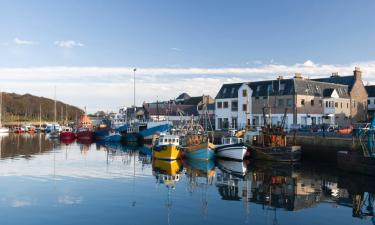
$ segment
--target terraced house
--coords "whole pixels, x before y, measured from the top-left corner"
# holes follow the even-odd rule
[[[357,67],[352,76],[341,76],[336,73],[327,78],[313,79],[307,79],[298,73],[291,79],[285,79],[281,76],[274,80],[261,81],[244,83],[224,84],[221,88],[215,99],[216,110],[215,111],[215,124],[217,130],[232,128],[243,128],[247,125],[262,125],[265,119],[275,125],[282,122],[285,113],[285,122],[287,129],[293,125],[298,126],[304,126],[324,124],[330,124],[340,126],[347,126],[354,122],[361,121],[366,119],[367,105],[367,93],[363,84],[361,71]]]

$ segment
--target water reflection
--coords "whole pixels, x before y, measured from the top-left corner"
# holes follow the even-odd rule
[[[60,220],[70,224],[83,224],[76,222],[82,220],[81,213],[85,215],[85,223],[112,224],[120,223],[124,216],[140,224],[150,223],[157,224],[225,224],[229,223],[240,224],[248,223],[263,224],[288,224],[292,221],[297,224],[359,224],[375,222],[373,214],[375,183],[371,177],[345,173],[338,170],[334,167],[305,163],[300,165],[280,164],[265,164],[261,162],[239,162],[222,160],[212,161],[187,160],[183,161],[169,161],[152,160],[150,145],[137,148],[114,143],[86,143],[50,141],[42,135],[0,135],[0,187],[3,191],[0,195],[0,208],[9,212],[10,208],[35,207],[34,214],[30,214],[24,220],[15,213],[0,219],[2,225],[8,217],[15,224],[28,224],[27,218],[40,221],[41,212],[50,210],[49,224]],[[69,216],[62,216],[59,208],[53,209],[54,204],[62,205]],[[110,218],[101,210],[108,209]],[[80,208],[68,208],[73,205]],[[146,211],[150,216],[144,216]]]

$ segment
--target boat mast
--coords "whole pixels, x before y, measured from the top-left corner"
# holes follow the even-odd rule
[[[133,118],[135,122],[136,114],[136,79],[135,81],[136,70],[138,69],[134,68],[133,71],[133,75],[134,75],[133,79],[134,83],[134,87],[133,91],[134,90],[133,97],[134,99],[133,98],[134,113],[134,118]]]
[[[42,124],[41,119],[41,102],[39,105],[39,128],[41,128],[41,122]]]
[[[57,108],[56,97],[56,85],[54,88],[54,121],[56,124],[57,117],[56,106]]]

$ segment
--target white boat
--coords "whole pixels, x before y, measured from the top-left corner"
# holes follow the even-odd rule
[[[222,144],[220,145],[216,145],[215,152],[217,157],[219,157],[231,159],[241,161],[243,160],[247,152],[247,148],[244,144],[242,138],[239,138],[234,136],[230,136],[228,137],[222,137]]]
[[[9,128],[4,127],[0,127],[0,133],[9,133]]]

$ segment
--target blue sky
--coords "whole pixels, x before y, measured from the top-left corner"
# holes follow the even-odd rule
[[[349,74],[355,65],[360,65],[370,82],[375,70],[374,66],[375,38],[375,1],[322,0],[308,1],[287,0],[279,1],[221,1],[217,0],[197,1],[126,1],[80,0],[58,1],[36,0],[32,1],[0,0],[0,85],[3,90],[42,95],[52,97],[49,87],[54,84],[61,90],[68,90],[70,94],[60,94],[60,99],[82,107],[86,105],[92,111],[102,108],[108,110],[123,105],[129,105],[131,98],[131,68],[138,67],[139,90],[146,90],[138,96],[137,103],[157,98],[172,98],[185,88],[187,92],[198,95],[205,93],[215,95],[222,82],[262,79],[266,77],[275,77],[277,72],[287,76],[295,72],[306,71],[308,76],[328,75],[332,72],[341,71]],[[77,96],[82,90],[95,96],[95,104],[89,97]],[[188,78],[197,80],[190,88],[186,83]],[[233,72],[230,68],[245,68],[240,72]],[[257,73],[258,69],[266,69],[267,72]],[[193,67],[198,71],[190,73]],[[75,70],[73,79],[71,68]],[[214,72],[205,69],[220,70]],[[41,76],[40,69],[45,75]]]

